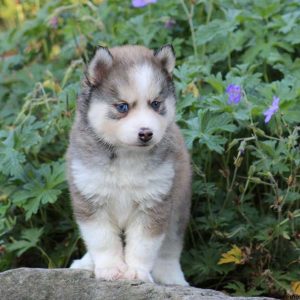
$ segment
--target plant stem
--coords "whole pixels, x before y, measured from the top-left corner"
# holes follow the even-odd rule
[[[198,60],[198,53],[196,43],[195,32],[193,23],[194,9],[194,4],[191,4],[191,6],[190,11],[189,11],[187,6],[184,0],[180,0],[180,2],[188,19],[188,21],[191,33],[192,40],[194,53],[195,56]]]

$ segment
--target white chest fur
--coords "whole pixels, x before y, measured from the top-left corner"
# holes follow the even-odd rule
[[[118,158],[114,163],[102,166],[97,166],[89,167],[85,166],[81,160],[77,159],[73,160],[71,166],[74,183],[84,197],[95,200],[101,205],[106,205],[112,214],[118,219],[120,223],[124,223],[130,215],[133,209],[135,204],[141,205],[143,207],[151,207],[156,202],[162,201],[162,197],[168,193],[171,187],[174,176],[174,168],[172,162],[167,160],[155,168],[151,168],[147,167],[147,160],[143,154],[141,155],[129,155]]]

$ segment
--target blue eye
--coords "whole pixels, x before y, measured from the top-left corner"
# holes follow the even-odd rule
[[[157,101],[152,101],[154,102],[150,102],[152,103],[150,104],[152,108],[156,111],[158,111],[160,107],[161,102]]]
[[[116,107],[117,111],[121,113],[125,113],[128,112],[129,108],[129,105],[126,103],[119,103],[121,104],[117,104]]]

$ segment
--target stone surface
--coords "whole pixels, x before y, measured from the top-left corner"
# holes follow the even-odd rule
[[[254,297],[250,298],[244,297],[230,297],[220,292],[207,289],[200,289],[191,287],[171,286],[163,286],[135,281],[116,281],[108,282],[96,280],[91,272],[82,270],[64,269],[39,269],[21,268],[0,273],[0,299],[7,300],[56,300],[94,300],[98,299],[105,300],[111,300],[115,299],[126,300],[156,300],[171,299],[178,300],[182,299],[187,300],[194,300],[198,299],[203,300],[236,300],[249,299],[254,300],[273,299],[264,297]]]

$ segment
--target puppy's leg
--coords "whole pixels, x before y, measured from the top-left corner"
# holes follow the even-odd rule
[[[165,224],[156,223],[158,220],[144,213],[139,212],[131,222],[127,228],[126,233],[126,238],[125,259],[128,269],[125,274],[125,278],[130,279],[138,279],[147,282],[153,282],[151,271],[162,243],[165,236],[164,230]]]
[[[157,255],[158,250],[161,244],[165,234],[161,234],[156,236],[152,236],[146,232],[144,228],[140,225],[131,230],[127,231],[127,245],[125,251],[125,260],[128,266],[128,270],[125,274],[125,278],[130,279],[138,279],[147,282],[154,282],[150,273]]]
[[[75,260],[72,263],[70,267],[70,268],[75,269],[82,269],[92,271],[94,271],[94,264],[90,255],[88,251],[81,259]]]
[[[167,236],[163,243],[163,244],[159,252],[157,260],[155,262],[152,273],[155,282],[158,283],[170,285],[175,285],[173,284],[187,286],[189,285],[185,279],[180,265],[180,256],[182,248],[182,242],[180,237],[172,236],[174,237]]]
[[[155,282],[165,284],[188,285],[184,277],[180,264],[180,257],[183,245],[184,234],[189,218],[190,212],[191,190],[191,172],[187,154],[185,151],[182,157],[177,160],[178,165],[176,168],[176,174],[174,180],[174,186],[169,196],[172,201],[172,212],[171,210],[166,236],[161,247],[156,261],[155,262],[152,273]]]
[[[188,284],[184,277],[180,264],[180,257],[183,246],[183,241],[185,229],[189,218],[189,202],[180,202],[178,196],[181,196],[180,193],[174,193],[171,195],[173,198],[173,203],[171,216],[167,231],[166,236],[160,249],[158,255],[157,259],[153,267],[152,274],[155,282],[163,284],[168,284],[170,285],[175,284],[179,285],[188,286]]]
[[[162,245],[159,251],[158,256],[153,268],[152,273],[155,282],[163,284],[174,284],[187,286],[188,284],[185,279],[180,265],[180,257],[183,246],[183,241],[185,229],[189,218],[189,202],[180,202],[178,198],[179,193],[173,193],[173,203],[171,217],[168,227],[167,233]]]
[[[88,250],[94,263],[94,270],[96,278],[99,278],[107,280],[112,280],[121,278],[126,269],[126,266],[123,259],[123,255],[122,242],[119,235],[119,230],[114,225],[105,211],[101,210],[86,220],[77,221]]]

